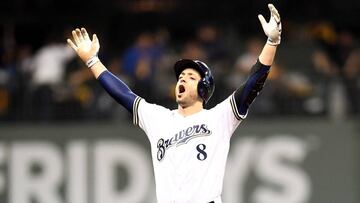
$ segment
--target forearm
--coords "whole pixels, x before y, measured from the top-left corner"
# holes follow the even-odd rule
[[[137,96],[130,90],[130,88],[117,77],[107,70],[107,69],[100,61],[96,63],[90,68],[92,73],[102,86],[117,102],[123,106],[131,113],[132,113],[134,100]]]
[[[246,82],[240,87],[236,90],[234,94],[234,98],[239,115],[240,118],[244,118],[246,115],[250,106],[262,89],[269,73],[270,72],[270,68],[274,61],[275,56],[277,47],[277,45],[273,45],[266,43],[263,48],[259,56],[257,63],[252,67],[251,72]]]
[[[259,61],[253,66],[253,67],[249,76],[246,82],[240,87],[235,91],[234,96],[236,106],[241,118],[245,117],[250,106],[259,93],[262,89],[266,80],[270,70],[270,66],[264,64]]]
[[[95,76],[104,89],[120,104],[126,108],[130,113],[133,113],[133,105],[135,100],[137,96],[131,91],[129,87],[118,78],[107,70],[102,68],[93,67],[91,68],[95,68],[92,70]]]
[[[271,66],[273,63],[275,57],[277,46],[271,45],[267,43],[266,43],[264,47],[263,48],[262,52],[260,53],[259,58],[260,63],[267,66]]]

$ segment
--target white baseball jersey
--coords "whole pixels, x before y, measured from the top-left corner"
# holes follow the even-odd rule
[[[221,196],[226,162],[228,154],[231,136],[241,121],[247,115],[240,115],[237,110],[234,98],[234,93],[209,111],[205,109],[192,115],[184,117],[175,110],[170,110],[158,105],[148,103],[143,99],[137,96],[133,108],[134,124],[140,126],[145,132],[151,144],[151,151],[155,176],[157,198],[159,203],[207,203],[213,201],[216,203],[221,202]]]

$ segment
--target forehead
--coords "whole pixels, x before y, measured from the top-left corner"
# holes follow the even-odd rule
[[[201,77],[199,72],[196,70],[192,68],[187,68],[183,70],[180,75],[192,75],[200,78]]]

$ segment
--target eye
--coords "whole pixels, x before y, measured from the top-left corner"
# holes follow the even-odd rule
[[[190,77],[191,80],[195,80],[195,78],[194,77]]]

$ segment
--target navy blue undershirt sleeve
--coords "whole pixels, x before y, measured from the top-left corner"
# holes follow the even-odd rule
[[[269,73],[270,71],[270,66],[265,65],[261,64],[258,60],[254,66],[252,68],[249,76],[247,80],[241,87],[236,90],[234,94],[234,98],[236,105],[237,110],[237,114],[241,114],[240,115],[236,115],[237,118],[241,118],[245,116],[246,116],[248,110],[251,104],[262,89]]]
[[[133,113],[133,108],[134,102],[137,97],[137,95],[132,92],[128,86],[124,83],[117,77],[107,70],[100,74],[98,78],[98,80],[102,86],[117,102],[123,106],[131,113]]]

